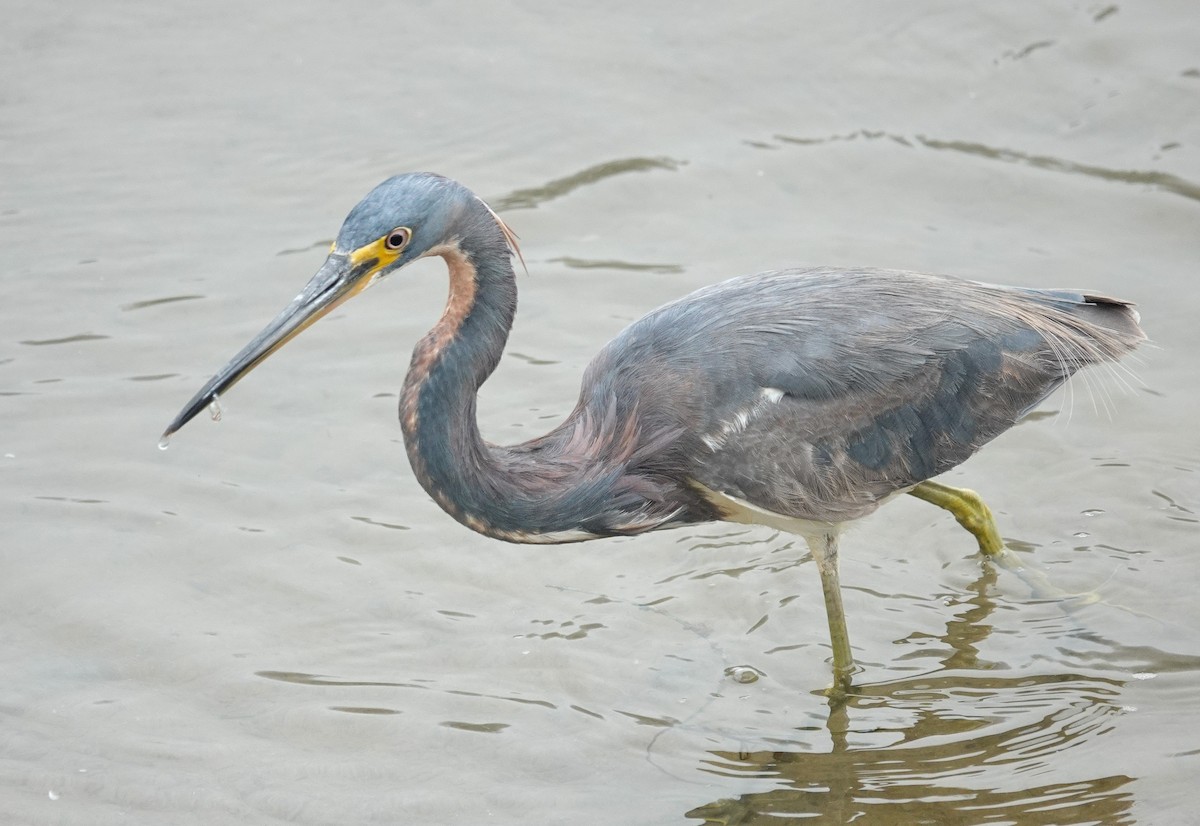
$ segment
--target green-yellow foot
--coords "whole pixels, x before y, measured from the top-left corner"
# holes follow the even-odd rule
[[[981,551],[994,563],[1016,575],[1029,585],[1037,598],[1064,602],[1076,607],[1091,604],[1099,600],[1099,596],[1094,592],[1075,594],[1068,593],[1057,587],[1039,570],[1005,547],[1000,537],[990,510],[976,492],[927,480],[920,483],[908,492],[916,497],[949,511],[963,527],[976,537]]]
[[[963,528],[970,532],[976,538],[981,552],[991,557],[996,557],[1004,553],[1005,548],[990,510],[977,493],[971,490],[952,487],[930,480],[926,480],[916,485],[909,493],[914,496],[949,511]]]

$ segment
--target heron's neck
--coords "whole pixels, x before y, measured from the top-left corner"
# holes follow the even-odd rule
[[[401,394],[400,415],[407,452],[418,481],[446,512],[475,531],[511,541],[551,542],[587,538],[578,531],[579,516],[548,505],[546,484],[555,484],[554,473],[539,476],[537,464],[507,448],[491,445],[482,440],[476,421],[476,391],[496,368],[511,329],[517,301],[515,278],[505,246],[502,253],[493,247],[473,248],[462,242],[433,250],[448,263],[450,287],[448,301],[440,320],[415,348]]]
[[[449,297],[438,323],[416,344],[401,395],[401,422],[413,465],[434,448],[486,450],[475,421],[476,392],[496,368],[511,330],[517,303],[515,276],[505,254],[501,261],[455,242],[432,250],[446,261],[449,272]],[[438,439],[450,436],[467,442],[442,445]],[[479,457],[463,454],[464,461]]]

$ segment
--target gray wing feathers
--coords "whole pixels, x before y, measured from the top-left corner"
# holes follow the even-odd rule
[[[637,399],[639,409],[657,411],[649,431],[676,430],[689,475],[703,485],[777,513],[821,521],[843,521],[867,514],[885,497],[957,465],[1009,427],[1081,367],[1118,358],[1145,339],[1127,302],[1072,291],[1014,289],[897,271],[820,269],[771,273],[725,281],[661,308],[629,327],[597,357],[584,384],[594,399],[610,394]]]

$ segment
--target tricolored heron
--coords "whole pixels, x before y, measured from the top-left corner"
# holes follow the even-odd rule
[[[586,369],[578,402],[564,422],[546,435],[512,447],[484,442],[476,424],[476,393],[498,364],[514,318],[517,294],[511,258],[519,253],[514,235],[486,203],[458,182],[422,172],[392,177],[373,189],[348,215],[324,264],[291,304],[202,388],[165,430],[166,438],[309,324],[380,279],[421,257],[442,256],[449,269],[449,298],[440,320],[416,346],[400,395],[399,412],[407,452],[417,480],[445,511],[469,528],[494,538],[521,543],[565,543],[719,520],[769,525],[805,537],[821,577],[837,677],[847,682],[853,665],[838,581],[838,535],[844,525],[871,513],[890,498],[906,492],[948,509],[990,555],[1004,550],[990,512],[976,494],[931,481],[1007,430],[1083,366],[1116,360],[1145,340],[1136,313],[1126,301],[1073,290],[1010,288],[909,272],[863,269],[786,270],[739,277],[699,290],[641,317],[606,345]]]

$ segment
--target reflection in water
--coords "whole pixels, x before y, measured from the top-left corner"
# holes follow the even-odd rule
[[[19,342],[24,345],[39,346],[78,343],[88,341],[106,340],[110,336],[91,333],[81,333],[73,335],[57,338],[36,340],[23,340]]]
[[[663,157],[646,158],[636,157],[599,163],[567,176],[550,181],[541,186],[517,190],[503,196],[488,199],[489,204],[498,212],[535,208],[542,204],[569,194],[579,188],[597,183],[607,178],[622,174],[655,170],[675,171],[683,162]]]
[[[1089,823],[1119,824],[1131,822],[1132,795],[1124,787],[1133,779],[1123,775],[1112,775],[1064,783],[1024,786],[1017,780],[1006,784],[998,771],[996,781],[981,785],[977,762],[986,758],[952,742],[913,750],[837,751],[823,756],[781,752],[741,755],[716,754],[728,772],[736,769],[762,777],[774,777],[788,785],[784,788],[719,801],[688,811],[687,816],[712,825],[814,823],[896,824],[900,823],[955,824],[1012,823],[1052,826]],[[1012,764],[1004,773],[1018,779],[1023,766]],[[1011,741],[1020,741],[1020,730],[1010,733]],[[1002,749],[1010,744],[1001,739],[994,744]]]
[[[1034,155],[1006,148],[965,141],[941,140],[920,135],[909,137],[878,131],[860,130],[852,133],[815,138],[804,138],[782,135],[775,136],[782,143],[805,145],[817,145],[833,142],[859,139],[872,140],[885,139],[903,146],[922,146],[934,150],[961,153],[996,161],[1019,164],[1049,171],[1078,175],[1114,182],[1143,185],[1194,200],[1200,200],[1200,184],[1168,173],[1152,170],[1113,169],[1070,161],[1049,156]]]
[[[547,263],[559,263],[567,267],[575,269],[601,269],[634,272],[647,272],[655,274],[680,274],[684,272],[684,268],[677,264],[637,263],[611,259],[600,260],[584,259],[567,256],[547,259]]]
[[[122,305],[121,308],[124,311],[130,311],[148,308],[165,304],[201,299],[205,297],[197,294],[185,294],[138,301]]]
[[[826,727],[833,747],[826,753],[797,750],[713,750],[699,767],[706,774],[769,782],[773,787],[693,808],[686,816],[710,824],[854,823],[859,824],[931,823],[938,824],[1013,823],[1030,824],[1131,823],[1131,776],[1101,773],[1069,782],[1039,784],[1036,778],[1050,772],[1055,756],[1107,733],[1122,710],[1119,700],[1122,681],[1079,673],[1039,674],[1003,677],[991,673],[992,665],[979,659],[979,647],[992,630],[987,621],[996,606],[987,593],[997,576],[990,564],[972,586],[966,609],[949,621],[940,639],[942,670],[932,674],[855,687],[853,696],[830,699]],[[791,742],[807,746],[811,730]]]
[[[556,706],[548,701],[539,699],[455,689],[437,688],[430,680],[394,681],[368,680],[354,680],[297,672],[264,670],[255,672],[255,676],[270,680],[308,686],[361,687],[380,687],[404,689],[434,690],[453,695],[501,700],[526,705],[539,706],[554,710]]]

